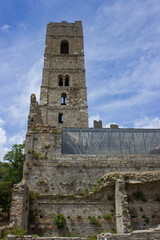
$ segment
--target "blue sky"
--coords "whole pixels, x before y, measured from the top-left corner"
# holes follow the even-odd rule
[[[0,92],[0,161],[13,144],[22,142],[25,138],[27,126],[27,118],[29,111],[30,94],[35,92],[39,100],[41,80],[42,80],[43,57],[45,44],[45,38],[46,26],[48,22],[60,22],[63,20],[70,22],[81,19],[83,23],[86,77],[88,92],[89,120],[91,128],[93,119],[103,120],[103,127],[108,127],[110,123],[117,123],[120,127],[155,128],[160,128],[160,23],[160,0],[154,0],[64,0],[0,0]]]

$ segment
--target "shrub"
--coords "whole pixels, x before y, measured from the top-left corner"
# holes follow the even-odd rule
[[[43,147],[46,149],[50,148],[50,144],[46,145]]]
[[[2,240],[6,240],[6,238],[9,233],[9,231],[7,230],[5,230],[2,235]]]
[[[120,173],[116,173],[114,174],[116,179],[119,179],[120,175]]]
[[[42,179],[40,180],[35,184],[40,185],[48,185],[48,183],[46,182]]]
[[[136,168],[138,170],[142,169],[141,168],[141,167],[137,165]]]
[[[91,191],[94,193],[98,188],[97,184],[96,186],[95,184],[93,187],[92,185]]]
[[[40,155],[40,153],[37,153],[35,150],[34,152],[33,150],[32,155],[34,159],[38,159]]]
[[[27,231],[23,229],[22,231],[19,227],[16,228],[12,229],[12,231],[11,231],[13,235],[14,235],[18,236],[23,237]]]
[[[110,221],[112,218],[113,217],[109,214],[104,215],[103,217],[106,221]]]
[[[90,238],[88,239],[90,240],[97,240],[97,238],[98,237],[94,236]]]
[[[101,183],[102,181],[103,180],[99,179],[98,178],[97,183]]]
[[[101,226],[101,224],[97,218],[95,217],[91,217],[89,216],[88,218],[91,224],[95,225],[99,227]]]
[[[30,196],[29,196],[31,201],[34,200],[38,199],[38,198],[40,194],[38,192],[30,191]]]
[[[55,166],[58,168],[64,166],[61,164],[63,163],[60,163]]]
[[[136,191],[138,192],[134,192],[132,195],[138,200],[142,200],[144,202],[148,201],[146,200],[143,192],[141,191]]]
[[[66,220],[63,214],[57,214],[54,219],[54,223],[55,223],[58,229],[61,229],[65,227],[66,225]]]
[[[45,188],[44,191],[44,192],[48,192],[49,190],[49,188]]]

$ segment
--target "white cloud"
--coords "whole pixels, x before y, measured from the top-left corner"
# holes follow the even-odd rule
[[[5,122],[3,121],[4,120],[0,118],[0,126],[3,126]]]
[[[154,49],[159,45],[158,41],[159,29],[159,16],[160,7],[155,0],[151,5],[150,1],[146,1],[144,5],[144,1],[127,1],[121,0],[119,1],[114,1],[110,3],[107,1],[100,5],[97,11],[96,17],[94,21],[94,27],[88,28],[89,34],[87,50],[87,54],[86,57],[93,61],[95,58],[99,61],[106,60],[113,60],[125,58],[132,55],[136,54],[140,51],[144,51]],[[158,16],[152,21],[147,21],[153,16]],[[150,33],[153,32],[153,34]]]
[[[7,140],[6,132],[1,126],[0,129],[0,161],[4,160],[3,159],[3,157],[7,150],[4,146],[6,144]]]
[[[143,89],[138,93],[137,91],[137,94],[126,99],[117,100],[113,100],[108,103],[101,104],[101,106],[96,105],[98,106],[95,107],[96,111],[97,109],[102,110],[111,110],[115,109],[119,110],[125,107],[129,108],[130,107],[135,107],[139,105],[145,104],[149,104],[153,98],[155,99],[159,97],[160,95],[160,90],[155,91],[155,92]]]
[[[12,26],[7,25],[9,24],[4,24],[1,28],[2,31],[8,31],[8,29]]]
[[[24,143],[22,142],[26,139],[25,138],[26,131],[22,130],[22,131],[15,135],[8,138],[8,143],[11,145],[15,144],[19,144]]]
[[[22,23],[21,23],[16,26],[20,29],[21,29],[25,30],[26,28],[26,24]]]
[[[10,47],[9,50],[3,51],[2,52],[0,59],[2,62],[0,73],[1,79],[5,79],[2,88],[0,89],[1,101],[0,106],[4,113],[6,113],[9,124],[14,125],[18,123],[19,127],[24,127],[27,121],[27,117],[29,112],[29,108],[30,98],[31,93],[35,93],[39,100],[40,86],[42,77],[43,57],[37,57],[32,65],[28,60],[28,56],[30,59],[30,56],[24,53],[28,50],[30,44],[30,48],[35,48],[36,40],[32,44],[28,39],[27,47],[25,52],[25,48],[27,39],[23,39],[21,43],[17,42],[14,46]],[[3,103],[4,99],[7,99],[7,101]],[[26,59],[24,57],[27,55]],[[35,56],[32,57],[35,58]]]
[[[24,84],[21,88],[21,93],[19,96],[15,96],[14,100],[15,102],[15,106],[11,105],[9,109],[10,113],[10,117],[11,117],[15,118],[13,120],[17,121],[19,118],[19,124],[23,126],[27,121],[27,117],[29,113],[30,95],[35,92],[37,100],[39,100],[40,92],[40,87],[42,76],[42,72],[43,60],[42,58],[36,62],[29,70],[28,72],[21,76],[21,80]]]
[[[145,118],[136,121],[134,125],[135,128],[160,128],[160,118],[156,117],[155,118],[143,117]]]
[[[1,128],[0,153],[1,160],[4,155],[11,147],[14,144],[23,142],[25,138],[26,131],[27,119],[29,112],[30,97],[31,93],[35,93],[38,101],[39,97],[40,87],[42,76],[42,72],[43,62],[42,58],[43,50],[40,48],[43,43],[42,41],[44,37],[42,33],[42,29],[40,29],[40,32],[32,33],[27,35],[19,34],[14,34],[11,40],[7,39],[9,43],[6,42],[1,48],[0,60],[1,64],[0,73],[1,84],[0,93],[0,107],[1,115],[5,121],[5,130]],[[0,127],[4,125],[4,121],[0,118]],[[23,28],[23,25],[19,25],[14,31],[18,31],[18,28]]]

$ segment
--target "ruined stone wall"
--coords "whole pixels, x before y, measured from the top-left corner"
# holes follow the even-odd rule
[[[13,229],[14,228],[19,227],[22,229],[26,229],[27,231],[28,226],[28,222],[29,204],[29,192],[28,187],[25,180],[23,180],[23,181],[13,186],[12,197],[12,203],[10,213],[10,223]]]
[[[128,198],[129,210],[131,218],[131,223],[133,231],[134,230],[148,229],[150,227],[155,227],[159,224],[160,224],[160,190],[159,192],[160,181],[154,181],[152,182],[140,183],[128,184],[126,185],[126,189]]]
[[[107,191],[102,191],[98,193],[93,193],[87,194],[83,192],[84,195],[75,196],[74,194],[54,195],[40,195],[33,201],[32,205],[32,209],[36,217],[34,222],[29,225],[29,232],[32,233],[38,232],[39,233],[51,233],[55,236],[65,236],[69,234],[73,236],[91,236],[105,231],[110,232],[115,230],[114,205],[114,187],[110,186],[105,189]],[[54,219],[57,214],[63,214],[66,220],[66,227],[58,230],[54,221]]]
[[[160,205],[158,201],[159,197],[158,179],[147,175],[143,177],[144,171],[151,173],[155,170],[160,170],[160,156],[156,155],[144,156],[146,155],[118,156],[94,155],[61,155],[61,140],[62,134],[60,129],[55,128],[48,126],[37,125],[34,129],[28,131],[26,139],[26,151],[23,177],[26,181],[31,191],[36,194],[36,198],[33,199],[30,208],[34,214],[36,220],[29,224],[29,232],[33,233],[40,232],[42,233],[47,232],[52,233],[57,236],[62,234],[63,236],[67,234],[67,230],[70,234],[89,236],[94,235],[104,231],[109,232],[115,231],[122,224],[124,232],[129,232],[130,228],[137,229],[142,229],[142,216],[139,212],[144,203],[143,210],[146,216],[143,222],[148,218],[153,218],[146,225],[147,228],[157,226],[160,221],[158,214],[152,213],[157,209],[159,209]],[[148,202],[138,201],[133,196],[133,192],[137,192],[143,184],[145,189],[153,189],[148,185],[147,178],[154,186],[154,181],[156,182],[154,195],[151,191],[147,196]],[[58,231],[54,222],[54,218],[57,214],[63,214],[67,222],[66,228],[62,231]],[[123,176],[122,183],[119,188],[115,189],[115,181],[119,179],[121,174],[127,174],[128,171],[133,173],[129,175]],[[109,177],[103,178],[106,174],[112,174],[113,180],[109,181]],[[111,184],[102,187],[100,182],[111,182]],[[122,200],[121,203],[122,210],[119,215],[119,202],[118,198]],[[99,223],[92,224],[89,217],[93,218]],[[123,214],[122,222],[119,221],[120,214]],[[139,226],[136,222],[137,217],[140,221]],[[140,182],[144,177],[145,181]],[[133,184],[135,180],[137,184]]]
[[[147,239],[151,240],[154,239],[152,240],[160,239],[160,230],[158,227],[157,229],[153,229],[137,231],[126,234],[109,234],[105,233],[97,236],[97,240],[147,240]]]

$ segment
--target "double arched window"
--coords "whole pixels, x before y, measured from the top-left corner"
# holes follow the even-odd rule
[[[69,76],[65,77],[65,86],[69,86],[69,77],[67,77]]]
[[[69,54],[69,45],[68,41],[64,40],[61,42],[60,51],[60,53],[63,54]]]
[[[63,79],[60,75],[59,80],[59,86],[63,86]]]
[[[69,76],[59,76],[58,79],[58,85],[61,86],[69,86]]]

